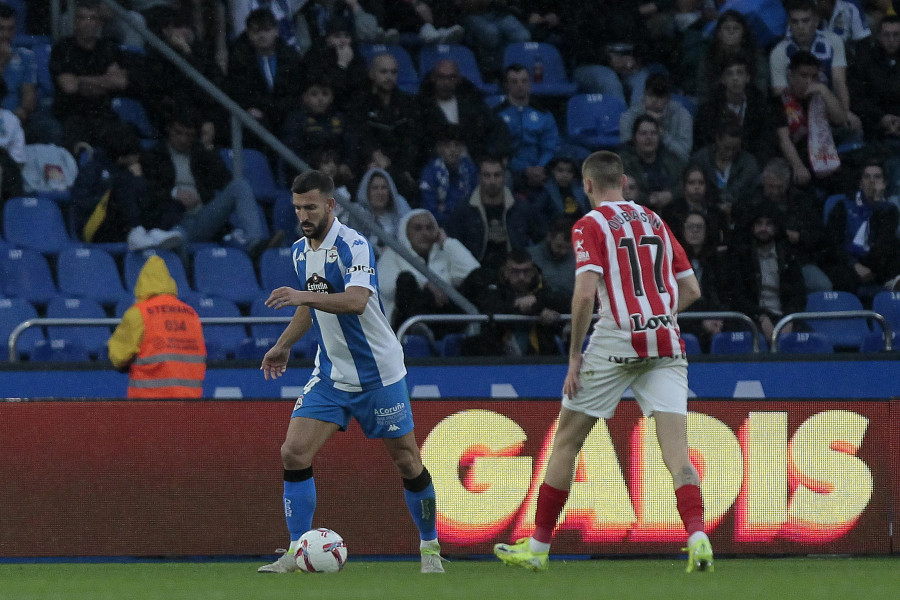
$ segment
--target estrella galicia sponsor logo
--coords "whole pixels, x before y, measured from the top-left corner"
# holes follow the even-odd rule
[[[383,408],[375,408],[373,412],[377,423],[380,425],[393,425],[403,420],[406,416],[406,403],[400,402],[391,407]]]
[[[334,288],[328,280],[316,273],[307,279],[306,286],[307,291],[318,293],[327,294],[334,293]]]
[[[639,314],[632,314],[630,317],[632,324],[632,330],[636,332],[650,330],[654,330],[660,327],[671,327],[674,322],[671,315],[654,315],[644,321],[643,315]]]
[[[361,265],[354,265],[348,269],[348,273],[362,272],[371,275],[375,275],[375,269],[369,266]]]

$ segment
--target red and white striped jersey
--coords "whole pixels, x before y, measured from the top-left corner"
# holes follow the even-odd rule
[[[649,208],[631,202],[619,201],[603,203],[583,217],[573,226],[572,238],[576,259],[576,274],[590,270],[601,274],[601,282],[598,287],[599,319],[595,325],[586,352],[598,353],[603,356],[636,357],[676,356],[685,353],[675,315],[678,303],[677,279],[694,273],[683,249],[662,219]]]

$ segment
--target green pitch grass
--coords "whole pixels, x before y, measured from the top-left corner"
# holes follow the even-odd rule
[[[532,573],[505,566],[495,561],[456,561],[446,564],[446,575],[420,575],[418,561],[378,562],[353,561],[352,557],[343,573],[328,575],[293,574],[281,575],[255,573],[260,562],[203,562],[76,564],[0,564],[0,600],[308,600],[316,598],[348,599],[433,600],[563,599],[668,600],[687,598],[694,600],[778,599],[803,600],[897,599],[900,595],[900,558],[829,558],[717,559],[714,573],[685,574],[682,560],[648,560],[644,559],[552,561],[549,572]]]

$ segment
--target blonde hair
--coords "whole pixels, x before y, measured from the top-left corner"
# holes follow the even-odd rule
[[[619,189],[622,184],[622,177],[624,173],[623,165],[619,156],[615,153],[607,151],[599,151],[593,153],[585,159],[582,168],[582,175],[584,179],[590,179],[594,184],[598,191]]]

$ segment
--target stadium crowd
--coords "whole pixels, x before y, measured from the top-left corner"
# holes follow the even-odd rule
[[[690,311],[739,311],[753,318],[767,338],[780,317],[804,310],[809,292],[850,291],[869,309],[879,291],[900,289],[900,19],[888,0],[762,0],[520,0],[130,0],[119,4],[312,167],[332,175],[340,204],[338,216],[373,241],[393,327],[414,314],[462,312],[445,293],[418,273],[345,205],[355,203],[483,312],[539,316],[534,324],[490,324],[460,344],[462,354],[565,354],[563,322],[574,276],[570,227],[591,208],[581,187],[580,162],[594,149],[619,151],[629,178],[626,197],[659,213],[688,252],[703,293]],[[243,138],[273,174],[275,191],[266,196],[251,180],[231,179],[229,113],[98,0],[68,0],[62,19],[63,35],[52,40],[39,3],[0,3],[0,203],[55,190],[71,239],[113,253],[122,271],[125,253],[157,248],[179,253],[190,276],[195,248],[211,244],[243,250],[260,273],[263,255],[290,245],[300,234],[287,189],[297,172],[252,133]],[[742,325],[709,318],[681,323],[708,352],[713,335]],[[437,352],[442,338],[465,329],[444,325],[417,328]],[[16,297],[16,288],[2,284],[0,297]],[[15,246],[0,239],[4,256]],[[250,302],[238,303],[243,314],[250,314]],[[45,315],[47,300],[34,306]]]

